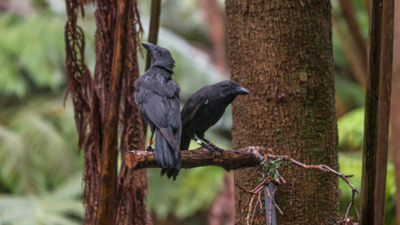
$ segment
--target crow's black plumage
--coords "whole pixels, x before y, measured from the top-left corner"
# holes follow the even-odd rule
[[[227,106],[233,102],[237,95],[246,95],[250,92],[235,82],[230,80],[226,80],[212,85],[206,86],[195,92],[191,95],[181,111],[182,125],[181,150],[188,150],[191,139],[193,139],[202,146],[207,148],[212,151],[217,150],[224,154],[224,151],[213,144],[211,142],[204,138],[204,134],[209,128],[217,123],[224,113]],[[206,144],[197,139],[195,136],[207,143]]]
[[[172,80],[173,68],[175,63],[170,53],[167,49],[148,43],[141,43],[151,55],[151,65],[150,69],[146,71],[144,75],[138,78],[135,82],[135,101],[138,106],[145,121],[150,127],[152,133],[147,150],[152,150],[151,146],[154,133],[156,134],[155,139],[155,149],[154,147],[156,161],[162,166],[168,166],[162,170],[161,175],[167,174],[169,177],[173,176],[175,181],[176,176],[179,172],[181,165],[180,145],[181,133],[182,128],[181,123],[179,97],[180,87]]]

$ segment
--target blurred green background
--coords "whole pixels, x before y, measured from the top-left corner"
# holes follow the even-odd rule
[[[79,153],[77,146],[77,135],[71,101],[67,100],[64,108],[63,102],[68,82],[66,75],[63,28],[66,20],[64,0],[5,0],[0,3],[0,224],[81,224],[83,216],[82,189],[83,152]],[[229,69],[227,63],[226,37],[221,37],[226,46],[216,49],[217,40],[211,35],[215,27],[210,22],[210,10],[199,0],[174,1],[164,0],[162,5],[161,26],[159,37],[159,45],[169,48],[177,64],[174,79],[181,87],[182,105],[192,92],[204,86],[229,78]],[[205,167],[182,171],[176,182],[159,177],[158,169],[148,169],[148,209],[155,223],[162,224],[164,220],[177,221],[182,224],[200,224],[218,194],[224,187],[223,182],[224,172],[221,168]],[[333,14],[337,17],[333,32],[336,89],[341,106],[338,108],[339,150],[340,172],[344,174],[355,174],[351,181],[359,189],[361,185],[361,154],[364,124],[364,91],[355,77],[341,38],[338,34],[337,28],[342,30],[344,38],[351,39],[337,1],[332,1]],[[94,43],[95,22],[93,16],[94,8],[89,4],[86,8],[86,17],[79,21],[86,34],[86,60],[92,72],[95,64]],[[231,110],[229,107],[222,120],[205,135],[215,143],[226,149],[230,149]],[[389,158],[386,201],[386,224],[393,224],[395,219],[395,205],[394,196],[396,192],[393,166]],[[368,30],[368,14],[363,0],[353,0],[354,11],[362,36],[366,41]],[[351,197],[351,190],[340,180],[341,197],[340,201],[341,215],[344,214]],[[148,27],[150,7],[150,1],[139,1],[139,10],[144,28]],[[223,0],[216,0],[217,10],[225,27],[224,4]],[[144,60],[139,56],[140,74],[144,69]],[[141,39],[146,40],[146,33]]]

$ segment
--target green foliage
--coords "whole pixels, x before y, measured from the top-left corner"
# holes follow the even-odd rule
[[[356,83],[352,81],[347,80],[339,76],[335,75],[335,82],[336,90],[338,93],[344,105],[348,107],[356,107],[354,108],[363,107],[365,104],[365,91]]]
[[[340,173],[347,175],[353,175],[355,176],[349,179],[351,183],[360,191],[361,190],[362,170],[362,155],[360,151],[356,153],[339,153],[339,163]],[[394,165],[389,161],[387,169],[386,191],[385,220],[385,225],[394,224],[395,214],[394,215],[395,199],[396,189],[394,169]],[[352,192],[351,188],[346,184],[343,180],[339,179],[339,187],[342,193],[340,200],[340,209],[341,215],[345,215],[347,207],[351,200]],[[360,196],[356,194],[355,199],[356,205],[359,210],[360,202]],[[356,218],[356,214],[352,210],[350,216]]]
[[[70,225],[80,225],[83,218],[83,207],[80,198],[82,195],[81,181],[82,183],[82,171],[80,171],[62,183],[58,188],[51,192],[46,192],[40,195],[18,196],[0,195],[0,221],[5,225],[17,225],[22,224],[26,225],[47,224]]]
[[[23,106],[7,108],[0,113],[0,164],[2,168],[0,172],[0,180],[3,186],[12,192],[17,194],[30,193],[43,193],[50,189],[69,177],[69,175],[81,167],[77,153],[77,137],[72,108],[72,104],[68,104],[67,110],[63,108],[62,99],[52,99],[45,98],[33,100]]]
[[[264,161],[259,164],[263,166],[262,173],[262,178],[271,177],[275,179],[279,177],[279,173],[277,173],[277,169],[284,163],[283,159],[278,158],[280,159],[272,160],[268,160],[267,163]],[[258,180],[261,182],[263,179]]]
[[[53,90],[59,90],[61,84],[65,83],[65,77],[62,73],[63,69],[64,45],[64,41],[62,28],[66,18],[52,16],[46,13],[42,15],[34,17],[28,20],[7,13],[0,16],[0,51],[0,88],[0,92],[7,95],[14,94],[22,97],[26,95],[28,91],[30,82],[39,88],[49,87]]]
[[[223,177],[225,172],[222,168],[216,167],[201,167],[188,170],[182,169],[176,181],[173,181],[164,177],[160,179],[160,169],[149,169],[148,172],[148,210],[156,213],[157,217],[160,219],[165,219],[170,213],[174,214],[177,218],[182,219],[193,215],[200,210],[207,210],[213,202],[216,196],[223,187]]]
[[[358,150],[362,149],[363,142],[364,128],[364,108],[358,108],[348,113],[342,117],[338,121],[338,130],[339,140],[338,145],[340,150],[347,150],[351,149]]]
[[[6,95],[16,95],[20,98],[25,97],[32,88],[39,89],[49,88],[52,92],[60,92],[67,82],[66,78],[65,57],[64,28],[66,17],[54,14],[44,10],[40,15],[36,15],[26,19],[16,15],[7,13],[0,14],[0,54],[0,94]],[[93,39],[92,35],[87,35],[87,54],[93,53]],[[93,57],[89,62],[95,61]]]
[[[42,9],[40,14],[24,17],[5,12],[0,13],[0,105],[1,109],[0,114],[0,190],[2,194],[0,198],[0,220],[2,224],[81,224],[83,216],[81,176],[82,178],[82,165],[77,146],[77,136],[72,105],[68,100],[65,109],[63,105],[63,99],[67,82],[65,71],[64,37],[63,33],[66,17]],[[37,7],[43,6],[44,1],[37,1]]]

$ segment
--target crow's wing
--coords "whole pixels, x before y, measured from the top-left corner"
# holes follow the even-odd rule
[[[182,125],[184,127],[192,120],[197,113],[201,111],[202,107],[207,103],[207,98],[203,92],[204,89],[200,89],[199,91],[195,92],[191,95],[181,111]]]
[[[154,80],[151,78],[139,80],[140,78],[135,83],[135,100],[141,111],[161,132],[164,137],[173,148],[179,151],[181,120],[179,110],[180,109],[179,102],[179,86],[171,80],[165,81],[162,83]],[[165,95],[159,91],[163,88],[172,94]],[[143,85],[143,84],[151,81],[151,84]]]

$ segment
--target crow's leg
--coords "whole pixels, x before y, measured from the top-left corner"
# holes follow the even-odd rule
[[[149,141],[148,144],[146,151],[154,151],[154,150],[151,146],[153,142],[152,140],[155,132],[154,130],[152,133]]]
[[[215,150],[220,152],[220,153],[224,155],[225,154],[225,150],[222,149],[213,144],[212,142],[204,138],[204,136],[202,137],[198,136],[199,138],[205,142]]]
[[[201,145],[203,147],[208,149],[209,150],[213,152],[215,151],[212,147],[204,143],[200,140],[195,137],[191,138],[198,143],[197,144]]]
[[[219,148],[218,149],[213,147],[212,146],[205,143],[204,143],[200,140],[195,137],[191,138],[197,142],[197,143],[203,147],[208,149],[209,150],[213,152],[218,151],[222,153],[220,154],[225,154],[225,153],[221,148],[222,152],[221,152]]]

